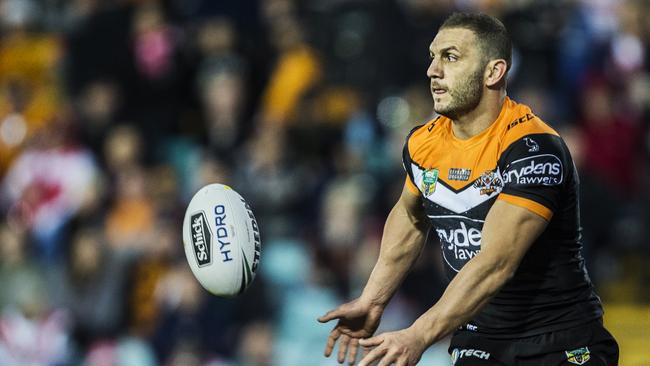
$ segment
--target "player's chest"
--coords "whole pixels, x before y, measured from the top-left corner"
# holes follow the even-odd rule
[[[499,154],[494,146],[484,146],[479,148],[460,151],[448,148],[446,152],[432,155],[433,159],[428,159],[426,164],[420,166],[413,170],[414,181],[422,195],[426,213],[439,240],[446,266],[454,272],[459,271],[466,263],[480,252],[481,247],[483,223],[488,212],[503,187],[503,182],[498,165]]]
[[[488,144],[470,149],[461,150],[455,149],[451,146],[440,146],[432,150],[429,158],[423,159],[421,163],[413,167],[413,178],[424,199],[456,214],[467,212],[498,195],[504,185],[498,166],[499,153],[496,144]]]

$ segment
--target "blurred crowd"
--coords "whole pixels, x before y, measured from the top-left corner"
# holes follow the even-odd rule
[[[508,91],[511,98],[527,104],[561,133],[570,147],[581,178],[585,254],[592,279],[605,303],[650,303],[650,240],[650,60],[650,4],[644,0],[552,1],[512,0],[121,0],[0,0],[0,327],[0,365],[245,365],[331,365],[336,363],[321,356],[330,325],[317,325],[316,316],[359,293],[376,260],[384,219],[401,191],[405,175],[400,162],[405,133],[434,116],[426,75],[428,47],[441,21],[454,10],[484,12],[498,16],[511,32],[515,47]],[[216,182],[231,185],[249,201],[260,223],[263,247],[259,274],[250,289],[237,299],[219,299],[202,289],[189,270],[182,247],[181,224],[186,204],[199,187]],[[384,316],[382,330],[405,327],[437,300],[444,288],[436,241],[433,237]],[[424,355],[424,364],[449,364],[443,345]]]

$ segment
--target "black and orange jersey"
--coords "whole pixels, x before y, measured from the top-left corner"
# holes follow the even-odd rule
[[[570,154],[559,134],[534,114],[529,107],[506,98],[499,116],[488,129],[464,141],[453,135],[451,120],[442,116],[412,130],[407,138],[403,155],[404,165],[407,172],[406,187],[414,194],[421,196],[431,227],[430,235],[436,234],[441,244],[443,261],[449,280],[481,250],[481,232],[486,215],[495,200],[503,200],[530,210],[549,221],[547,228],[527,252],[515,274],[489,303],[465,328],[492,336],[517,337],[538,334],[581,324],[602,316],[602,308],[586,272],[581,254],[581,235],[578,201],[578,177]]]

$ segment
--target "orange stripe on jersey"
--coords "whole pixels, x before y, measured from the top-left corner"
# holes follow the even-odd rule
[[[415,164],[424,169],[439,168],[440,174],[438,179],[455,190],[461,190],[476,180],[485,172],[495,168],[502,152],[511,144],[526,135],[545,133],[559,135],[554,130],[534,115],[528,106],[517,103],[506,97],[499,115],[492,125],[477,135],[465,140],[458,139],[453,133],[451,120],[443,116],[424,125],[412,133],[408,141],[408,148],[410,157]]]
[[[480,155],[470,149],[474,146],[463,149],[462,144],[456,144],[455,138],[451,132],[451,121],[444,116],[435,121],[435,127],[428,123],[413,133],[408,142],[408,148],[412,161],[421,168],[427,169],[438,168],[440,172],[439,180],[458,190],[473,181],[485,171],[495,166],[496,159],[480,159]],[[469,176],[462,180],[449,179],[449,169],[464,169],[469,172]]]
[[[407,175],[406,174],[405,185],[407,187],[408,191],[417,196],[420,196],[420,192],[419,190],[412,181],[410,177]]]
[[[510,203],[517,206],[525,208],[542,217],[548,221],[552,218],[553,214],[552,210],[543,205],[531,200],[522,197],[501,193],[497,199]]]

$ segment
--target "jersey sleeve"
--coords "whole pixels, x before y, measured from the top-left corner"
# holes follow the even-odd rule
[[[402,155],[402,160],[404,169],[406,172],[405,185],[410,192],[415,195],[419,195],[421,194],[415,182],[413,167],[414,164],[409,151],[409,139],[412,134],[422,126],[417,126],[410,131],[405,140]]]
[[[498,165],[502,179],[503,187],[498,199],[523,207],[549,220],[558,209],[573,165],[568,149],[559,136],[544,133],[527,135],[511,143],[500,156]]]
[[[411,193],[416,196],[418,196],[420,195],[420,191],[419,190],[415,185],[410,177],[407,175],[405,179],[405,186],[408,190]]]

